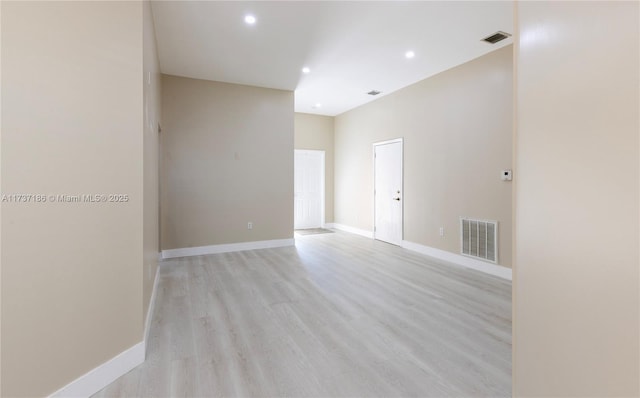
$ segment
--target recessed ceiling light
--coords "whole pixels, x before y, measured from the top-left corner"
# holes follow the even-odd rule
[[[246,15],[244,19],[245,23],[252,25],[256,23],[256,17],[252,15]]]
[[[302,70],[303,73],[306,74],[310,73],[310,68],[308,67],[303,67]]]
[[[314,109],[321,108],[322,104],[320,103],[316,103],[313,107]]]
[[[415,57],[415,53],[412,51],[408,51],[405,53],[405,57],[409,59],[413,58]]]

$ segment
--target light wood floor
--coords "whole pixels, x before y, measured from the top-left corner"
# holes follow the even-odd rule
[[[96,397],[127,396],[164,397],[170,396],[321,397],[345,396],[486,397],[509,396],[511,392],[511,284],[507,281],[455,266],[441,264],[427,257],[400,248],[347,233],[337,233],[297,237],[295,247],[250,251],[176,259],[160,264],[157,299],[152,321],[146,362],[98,393]]]

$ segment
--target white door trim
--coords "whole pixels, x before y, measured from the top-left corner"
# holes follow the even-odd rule
[[[326,165],[325,159],[326,157],[326,151],[324,150],[297,149],[294,149],[294,158],[296,152],[301,153],[319,153],[321,156],[321,172],[322,170],[321,183],[320,201],[321,213],[320,215],[321,219],[321,227],[326,228],[325,209],[326,206],[325,201],[326,192],[325,194]],[[294,226],[295,224],[295,215],[294,217]]]
[[[401,225],[401,243],[404,239],[404,199],[405,195],[404,182],[404,138],[397,138],[395,139],[388,140],[372,143],[372,156],[373,178],[373,189],[372,194],[373,200],[373,239],[377,239],[376,236],[376,212],[375,191],[376,187],[375,183],[376,179],[375,171],[376,161],[375,153],[376,151],[376,147],[378,146],[396,143],[401,143],[401,157],[402,161],[401,168],[401,189],[402,193],[401,210],[402,214]]]
[[[399,142],[399,143],[403,144],[403,138],[397,138],[395,139],[394,139],[378,142],[373,143],[373,146],[383,145],[395,143]]]

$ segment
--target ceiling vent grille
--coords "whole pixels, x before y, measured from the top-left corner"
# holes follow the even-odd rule
[[[497,263],[497,221],[490,221],[465,218],[460,218],[461,242],[461,254],[494,263]]]
[[[375,96],[381,93],[381,92],[376,90],[372,90],[366,94],[369,94],[367,95]]]
[[[512,35],[510,34],[505,32],[499,31],[481,40],[492,44],[494,44],[505,39],[506,39]]]

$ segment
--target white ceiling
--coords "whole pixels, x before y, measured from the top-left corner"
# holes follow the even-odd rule
[[[511,37],[493,46],[480,40],[497,31],[513,32],[512,1],[337,2],[292,2],[154,1],[152,5],[161,71],[166,74],[233,83],[295,91],[295,111],[334,116],[418,81],[512,43]],[[249,13],[257,18],[255,25],[247,25],[243,19]],[[365,94],[374,89],[383,92],[374,98]],[[411,49],[416,57],[408,60],[404,54]],[[308,66],[312,73],[302,74],[302,66]],[[322,104],[319,109],[314,107],[316,103]]]

